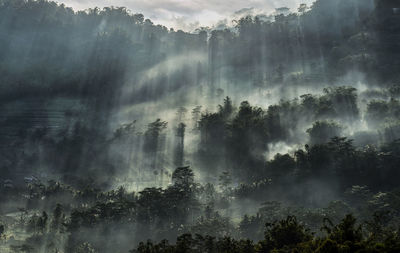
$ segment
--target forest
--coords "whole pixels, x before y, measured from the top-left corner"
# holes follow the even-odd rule
[[[227,24],[184,31],[155,24],[143,15],[123,7],[111,7],[75,10],[63,4],[45,0],[0,0],[0,252],[9,253],[204,253],[245,253],[400,252],[400,2],[396,0],[319,0],[290,9],[283,6],[272,13],[244,15]]]

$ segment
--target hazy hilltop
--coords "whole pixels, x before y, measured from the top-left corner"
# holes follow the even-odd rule
[[[123,7],[94,8],[79,12],[58,3],[41,0],[0,0],[0,252],[124,252],[136,248],[135,252],[272,252],[292,252],[355,252],[361,250],[376,252],[395,252],[400,248],[398,238],[400,199],[398,180],[400,176],[400,2],[393,0],[318,0],[310,6],[302,4],[292,12],[286,7],[277,8],[273,14],[256,14],[235,19],[232,26],[203,27],[191,33],[156,25],[149,19]],[[140,241],[168,239],[173,242],[180,235],[175,246],[164,242],[137,246]]]

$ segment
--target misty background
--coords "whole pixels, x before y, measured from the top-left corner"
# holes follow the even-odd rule
[[[5,250],[22,250],[22,245],[30,245],[30,252],[50,252],[56,250],[75,253],[81,246],[108,253],[117,245],[124,253],[143,240],[175,239],[177,235],[187,232],[250,238],[258,241],[262,236],[260,229],[265,221],[283,218],[288,214],[299,214],[311,228],[317,228],[325,215],[337,220],[351,211],[365,220],[376,210],[390,208],[393,223],[398,222],[398,200],[400,105],[400,60],[400,4],[393,0],[319,0],[314,2],[280,1],[245,3],[235,0],[229,7],[213,1],[197,2],[115,2],[65,1],[65,5],[41,0],[0,0],[0,197],[0,222],[7,224],[15,242],[6,242]],[[248,229],[238,229],[247,218]],[[52,228],[58,231],[53,239],[49,234]],[[154,24],[165,21],[166,26]],[[129,7],[108,7],[118,5]]]
[[[231,1],[227,4],[212,0],[208,1],[176,1],[172,0],[154,1],[131,0],[95,1],[81,1],[68,0],[60,2],[77,10],[84,10],[96,6],[100,8],[112,6],[123,6],[132,11],[140,13],[151,19],[154,23],[163,25],[188,32],[194,31],[198,27],[216,27],[222,24],[232,26],[232,20],[248,15],[274,13],[276,8],[287,7],[296,10],[301,3],[312,4],[311,0],[302,1],[294,0],[274,0],[262,1],[258,0],[248,1]]]

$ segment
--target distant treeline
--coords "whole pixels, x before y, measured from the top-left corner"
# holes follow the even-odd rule
[[[379,217],[376,215],[374,222],[369,222],[367,230],[356,224],[356,219],[351,215],[347,215],[339,224],[335,225],[328,219],[324,220],[324,225],[320,230],[326,232],[326,236],[317,236],[306,229],[306,227],[297,221],[296,217],[290,216],[283,220],[272,223],[267,223],[264,234],[264,239],[258,242],[254,242],[248,239],[237,240],[230,237],[217,238],[208,236],[185,234],[178,237],[175,244],[170,244],[167,239],[155,244],[151,241],[141,242],[137,248],[129,252],[134,253],[201,253],[205,252],[210,253],[251,253],[288,252],[311,253],[346,252],[396,252],[400,251],[400,238],[397,232],[388,233],[379,223]]]
[[[273,17],[273,21],[262,16],[246,17],[237,20],[235,29],[215,30],[200,29],[196,34],[178,31],[154,24],[141,14],[133,14],[124,7],[97,8],[75,12],[71,8],[43,0],[0,0],[0,94],[3,100],[18,96],[79,95],[102,98],[102,104],[107,104],[119,91],[119,87],[129,78],[133,85],[141,79],[138,73],[174,56],[196,51],[209,59],[205,62],[200,62],[196,71],[196,80],[192,80],[185,70],[174,76],[159,78],[158,82],[167,82],[176,87],[204,82],[217,89],[221,82],[231,82],[233,86],[245,83],[257,86],[263,86],[275,84],[331,81],[351,70],[357,70],[366,74],[371,82],[391,82],[398,79],[400,51],[398,44],[400,34],[398,2],[388,0],[341,0],[335,1],[317,0],[308,11],[303,5],[296,13],[285,15],[281,14]],[[146,96],[158,96],[165,91],[159,90],[153,94],[150,87],[144,87],[133,96],[138,100]]]

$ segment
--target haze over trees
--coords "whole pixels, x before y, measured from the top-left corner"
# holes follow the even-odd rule
[[[177,31],[154,23],[142,15],[122,7],[94,8],[80,12],[47,0],[0,0],[0,252],[280,252],[399,252],[400,168],[400,2],[393,0],[317,0],[310,7],[302,3],[296,11],[281,6],[272,14],[240,17],[230,25],[200,28],[193,32]]]

